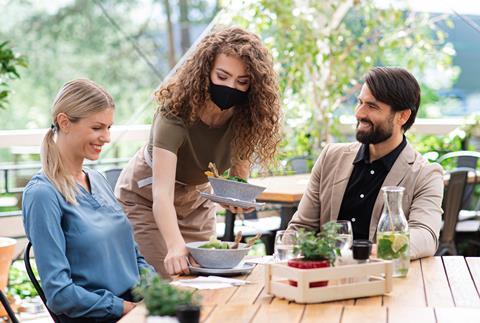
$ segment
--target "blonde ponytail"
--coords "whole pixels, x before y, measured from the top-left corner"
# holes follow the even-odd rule
[[[66,173],[61,157],[60,152],[54,140],[55,132],[55,128],[47,130],[48,131],[43,140],[41,150],[41,159],[43,172],[60,192],[69,203],[73,204],[77,204],[76,198],[75,196],[78,191],[74,177]]]
[[[92,114],[100,112],[108,108],[115,108],[113,100],[109,93],[92,81],[85,79],[77,79],[66,83],[64,85],[57,95],[54,102],[52,115],[53,121],[52,127],[48,131],[43,140],[41,150],[41,159],[43,172],[64,197],[66,201],[72,204],[77,204],[76,195],[79,191],[76,180],[72,174],[68,173],[64,165],[60,151],[55,141],[55,135],[59,135],[60,130],[56,122],[56,118],[59,113],[65,113],[71,122],[76,122]]]

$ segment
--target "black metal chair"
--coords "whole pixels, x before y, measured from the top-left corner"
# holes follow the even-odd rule
[[[455,243],[455,236],[459,213],[462,207],[462,203],[467,182],[469,172],[476,171],[469,168],[462,168],[449,172],[450,177],[442,203],[442,207],[444,211],[443,218],[443,227],[440,234],[439,245],[435,256],[453,255],[457,254]]]
[[[12,323],[17,323],[19,322],[14,312],[10,306],[8,300],[2,291],[0,289],[0,301],[5,309]]]
[[[477,172],[476,172],[479,159],[480,159],[480,152],[472,151],[456,151],[443,155],[437,159],[437,162],[446,167],[451,166],[455,169],[467,168],[473,170],[475,175],[474,183],[466,186],[462,202],[462,209],[465,210],[470,209],[470,202],[473,195],[475,183],[477,182]],[[480,200],[474,208],[477,211],[480,207]],[[453,165],[449,165],[448,162],[453,163]]]
[[[35,275],[31,266],[30,259],[30,252],[32,245],[29,241],[25,249],[24,256],[24,261],[28,276],[34,287],[38,293],[41,299],[53,320],[57,323],[61,322],[59,318],[56,314],[51,311],[47,305],[47,301],[44,293],[42,288]]]
[[[109,184],[113,191],[115,190],[115,186],[120,174],[122,170],[122,168],[114,168],[104,171],[104,173],[106,178]]]

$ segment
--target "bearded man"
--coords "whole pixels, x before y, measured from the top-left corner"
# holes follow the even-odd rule
[[[367,239],[374,241],[378,223],[383,207],[383,197],[380,189],[384,186],[401,186],[405,188],[402,205],[410,229],[410,254],[412,259],[434,255],[438,246],[438,240],[441,224],[443,189],[443,171],[440,165],[430,163],[407,142],[404,134],[414,123],[420,103],[420,87],[413,75],[404,69],[389,67],[375,67],[366,74],[355,111],[357,121],[356,138],[358,142],[345,144],[329,144],[322,151],[312,171],[307,189],[301,200],[298,209],[288,226],[288,230],[297,230],[301,228],[318,231],[324,223],[333,220],[351,220],[354,239]]]

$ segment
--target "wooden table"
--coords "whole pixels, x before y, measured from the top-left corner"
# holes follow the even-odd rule
[[[480,257],[468,258],[456,256],[452,257],[431,257],[413,261],[407,278],[394,278],[393,290],[389,295],[354,299],[318,304],[298,304],[266,295],[263,287],[264,275],[263,266],[259,265],[245,279],[253,283],[244,286],[213,290],[195,291],[202,296],[202,306],[201,321],[210,323],[225,322],[273,322],[277,323],[338,322],[346,323],[385,322],[393,323],[400,322],[445,323],[456,322],[467,323],[480,322]],[[145,323],[145,308],[140,304],[119,323]]]
[[[266,187],[265,191],[260,194],[257,198],[258,201],[276,202],[285,203],[298,203],[301,199],[306,189],[310,176],[310,174],[300,174],[298,175],[263,177],[251,179],[248,181],[253,184]]]

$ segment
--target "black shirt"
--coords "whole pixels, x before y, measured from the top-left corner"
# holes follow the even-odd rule
[[[354,239],[368,239],[371,216],[374,205],[380,190],[387,175],[398,157],[407,144],[405,135],[401,144],[388,154],[381,158],[370,163],[369,152],[369,147],[366,143],[361,146],[353,162],[354,167],[345,191],[339,213],[338,220],[351,220]]]

